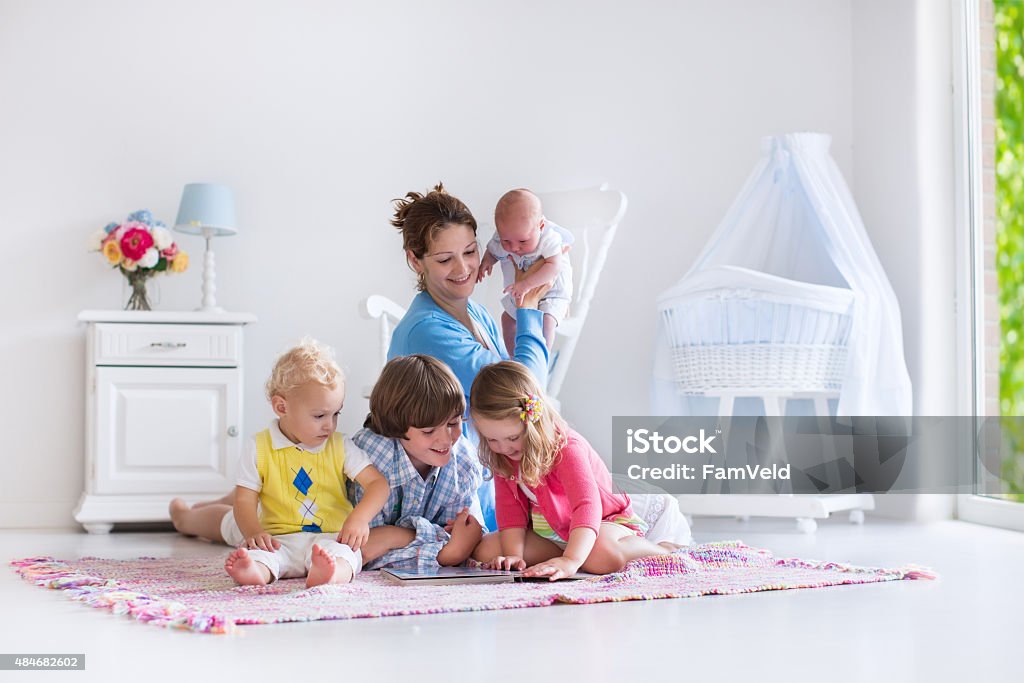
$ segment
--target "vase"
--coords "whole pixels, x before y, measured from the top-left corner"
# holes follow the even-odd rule
[[[151,310],[151,306],[149,294],[147,286],[152,273],[147,271],[136,270],[125,274],[131,289],[130,295],[125,306],[125,310],[142,311],[147,311]]]

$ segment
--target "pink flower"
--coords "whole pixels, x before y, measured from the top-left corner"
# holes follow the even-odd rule
[[[121,240],[121,249],[123,254],[130,260],[137,261],[141,259],[149,248],[153,246],[153,239],[150,233],[143,227],[130,227],[125,230],[123,238]]]
[[[169,247],[161,251],[161,255],[168,260],[172,260],[178,253],[178,248],[176,243],[172,243]]]

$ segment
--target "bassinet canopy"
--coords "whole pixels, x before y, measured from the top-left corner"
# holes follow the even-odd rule
[[[652,403],[654,415],[692,415],[689,397],[723,390],[753,396],[778,390],[776,382],[795,383],[807,391],[838,391],[838,415],[911,415],[912,389],[904,358],[900,313],[894,292],[873,249],[851,195],[829,151],[830,135],[802,133],[764,138],[761,159],[733,205],[684,278],[658,297],[659,320]]]

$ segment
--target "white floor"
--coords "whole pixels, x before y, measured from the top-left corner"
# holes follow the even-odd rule
[[[214,636],[164,630],[84,606],[20,580],[12,571],[0,571],[0,653],[85,653],[86,672],[0,673],[3,680],[203,680],[256,676],[261,680],[428,681],[451,679],[507,680],[566,675],[570,681],[639,681],[645,675],[673,681],[722,680],[777,681],[913,681],[1020,680],[1020,636],[1024,628],[1024,534],[957,522],[918,525],[871,519],[862,527],[830,519],[813,535],[798,534],[789,522],[766,520],[697,519],[697,542],[737,538],[782,555],[887,567],[911,563],[933,566],[942,579],[687,599],[249,627],[235,635]],[[170,533],[115,533],[106,537],[66,532],[4,531],[0,533],[0,556],[5,560],[36,555],[60,557],[222,556],[227,550]]]

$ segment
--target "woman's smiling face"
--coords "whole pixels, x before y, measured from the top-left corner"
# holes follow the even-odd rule
[[[420,260],[409,254],[410,261],[417,272],[424,275],[426,289],[432,297],[446,301],[467,300],[473,292],[481,259],[475,234],[468,226],[457,224],[450,224],[435,235],[428,252]]]

